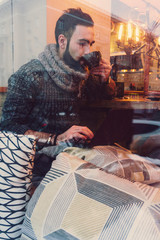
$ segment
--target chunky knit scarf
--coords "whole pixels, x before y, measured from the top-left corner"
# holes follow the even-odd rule
[[[63,62],[58,55],[57,51],[56,46],[55,44],[50,44],[46,46],[44,52],[43,52],[39,55],[39,59],[42,64],[45,68],[48,73],[52,79],[56,84],[58,86],[66,91],[71,92],[78,92],[80,83],[82,80],[86,80],[88,78],[88,74],[85,72],[79,72],[72,69]]]

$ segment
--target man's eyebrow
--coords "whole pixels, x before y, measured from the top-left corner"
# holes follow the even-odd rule
[[[85,39],[79,39],[79,41],[84,41],[91,45],[92,45],[96,42],[94,41],[90,42],[89,40]]]

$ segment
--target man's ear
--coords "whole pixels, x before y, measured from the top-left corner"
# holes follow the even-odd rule
[[[61,33],[58,37],[59,48],[62,50],[65,50],[67,45],[67,38],[62,34]]]

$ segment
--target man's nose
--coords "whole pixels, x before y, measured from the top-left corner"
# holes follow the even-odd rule
[[[86,46],[85,49],[84,54],[86,54],[90,53],[91,49],[90,51],[90,45]]]

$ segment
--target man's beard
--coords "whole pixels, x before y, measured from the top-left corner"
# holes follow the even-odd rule
[[[69,52],[69,43],[68,43],[65,51],[63,57],[63,59],[66,65],[68,65],[68,66],[76,71],[84,72],[83,71],[83,70],[81,66],[80,61],[77,61],[73,59]]]

